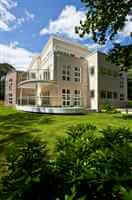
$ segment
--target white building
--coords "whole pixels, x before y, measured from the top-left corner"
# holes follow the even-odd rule
[[[39,112],[64,113],[82,112],[82,110],[92,110],[99,111],[101,104],[110,104],[117,107],[125,107],[127,104],[127,74],[124,72],[120,72],[118,67],[114,65],[107,61],[105,54],[98,52],[93,52],[89,51],[87,47],[56,37],[51,37],[39,56],[35,57],[30,65],[28,70],[26,79],[21,81],[18,85],[17,100],[17,108],[21,110]]]

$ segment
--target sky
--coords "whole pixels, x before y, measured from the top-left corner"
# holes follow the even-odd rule
[[[85,19],[85,8],[80,0],[46,0],[48,1],[40,0],[0,0],[0,63],[6,62],[14,66],[18,70],[26,70],[30,63],[31,63],[32,57],[41,52],[48,39],[52,35],[58,35],[67,39],[72,40],[85,45],[90,49],[98,49],[106,53],[112,46],[111,42],[109,40],[105,46],[100,46],[94,43],[90,37],[90,35],[81,39],[76,33],[75,35],[74,27],[79,24],[81,20]],[[128,43],[132,42],[127,35],[132,29],[132,21],[128,15],[127,17],[126,25],[123,31],[119,33],[115,38],[115,42]]]

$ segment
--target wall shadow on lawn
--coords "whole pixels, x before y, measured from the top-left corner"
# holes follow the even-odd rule
[[[15,143],[14,144],[22,140],[22,141],[24,140],[25,141],[29,139],[30,136],[30,141],[33,136],[37,137],[37,132],[42,132],[42,129],[39,129],[39,125],[50,124],[54,123],[55,119],[51,116],[39,114],[27,113],[20,112],[16,112],[14,113],[13,113],[5,115],[0,115],[0,153],[2,153],[6,148],[7,150],[7,145],[11,143]]]

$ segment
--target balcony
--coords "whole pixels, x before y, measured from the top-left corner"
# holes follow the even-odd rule
[[[64,101],[64,97],[54,96],[45,96],[41,97],[31,96],[27,96],[20,98],[17,99],[17,103],[16,107],[19,111],[20,110],[27,112],[33,112],[46,113],[63,114],[75,114],[84,113],[83,100],[83,98],[81,97],[77,97],[71,94],[68,100],[69,101]]]
[[[18,84],[18,88],[21,87],[27,86],[27,84],[31,86],[33,84],[34,87],[34,83],[48,83],[52,82],[50,77],[50,73],[49,69],[44,69],[42,70],[35,70],[29,71],[26,73],[25,73],[22,75]]]

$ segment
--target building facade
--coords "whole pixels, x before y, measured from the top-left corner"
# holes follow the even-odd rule
[[[4,103],[5,97],[5,87],[6,77],[7,73],[12,72],[16,71],[15,70],[15,68],[10,65],[6,63],[1,63],[0,66],[0,101],[3,101]]]
[[[16,104],[18,109],[27,111],[40,112],[52,112],[59,113],[80,112],[84,109],[93,110],[98,111],[102,104],[110,104],[117,107],[125,107],[127,104],[127,74],[124,72],[120,72],[118,67],[114,65],[107,61],[105,54],[98,52],[93,52],[89,51],[87,47],[77,44],[73,43],[57,37],[51,37],[48,42],[42,51],[41,54],[35,57],[29,67],[28,72],[16,75],[20,78],[14,78],[14,82],[16,82],[16,92],[13,93],[16,95],[16,100],[11,103]],[[10,79],[11,73],[7,77],[10,86]]]
[[[5,104],[11,106],[16,106],[17,102],[17,99],[20,93],[20,89],[16,86],[22,81],[23,81],[24,74],[25,75],[28,73],[21,71],[11,71],[13,72],[8,72],[6,76],[5,83]]]

